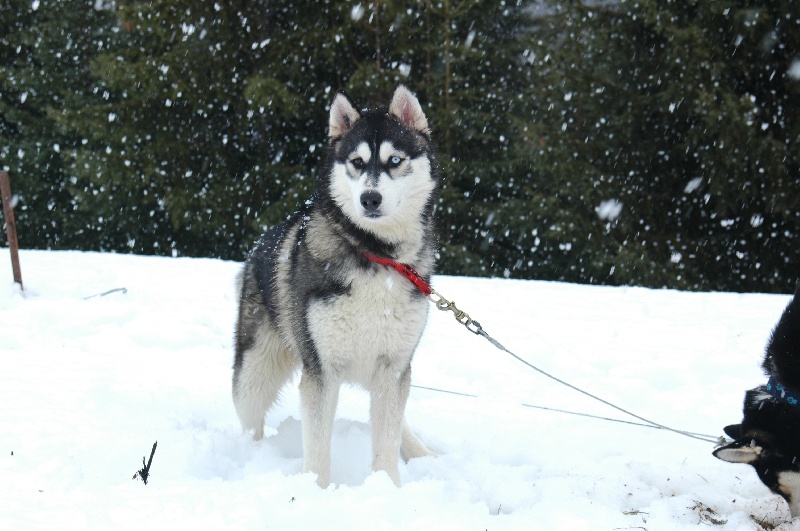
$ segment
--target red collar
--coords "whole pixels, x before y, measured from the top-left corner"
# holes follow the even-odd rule
[[[391,267],[397,271],[411,282],[426,297],[430,295],[433,291],[431,287],[413,268],[408,265],[400,263],[392,259],[382,257],[365,252],[361,252],[363,256],[373,262],[382,265]]]

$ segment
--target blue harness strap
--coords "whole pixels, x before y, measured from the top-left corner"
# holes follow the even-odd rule
[[[766,391],[771,395],[796,407],[800,407],[800,392],[792,388],[787,387],[774,380],[771,377],[765,387]]]

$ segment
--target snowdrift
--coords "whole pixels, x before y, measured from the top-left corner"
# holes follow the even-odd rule
[[[164,258],[76,252],[21,252],[24,294],[11,281],[7,249],[0,256],[0,529],[561,529],[694,529],[700,523],[715,529],[791,529],[788,507],[760,483],[751,467],[726,464],[710,456],[714,445],[656,429],[533,408],[539,406],[633,421],[534,372],[434,309],[413,365],[413,387],[406,414],[420,437],[441,456],[401,464],[402,488],[396,489],[384,473],[371,473],[367,394],[357,389],[343,388],[334,429],[332,487],[321,491],[310,474],[303,475],[297,387],[286,388],[281,404],[267,415],[265,440],[256,443],[240,431],[230,396],[236,263],[205,259]],[[675,428],[717,436],[725,425],[740,420],[743,391],[766,381],[758,367],[766,340],[790,295],[699,293],[437,276],[433,287],[466,311],[503,344],[540,368],[643,416]],[[158,444],[147,486],[133,477],[156,440]],[[475,395],[468,397],[425,388]]]

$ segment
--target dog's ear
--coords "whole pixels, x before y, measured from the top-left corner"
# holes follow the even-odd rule
[[[331,105],[328,136],[331,142],[339,138],[352,128],[354,123],[361,117],[359,113],[344,93],[341,92],[336,95]]]
[[[735,440],[741,438],[743,435],[741,424],[736,424],[734,425],[729,425],[724,428],[724,433],[728,436]]]
[[[397,118],[404,124],[425,135],[430,135],[428,123],[417,98],[405,85],[399,84],[395,90],[389,108],[389,114]]]
[[[727,462],[751,464],[758,460],[764,448],[757,444],[755,440],[751,440],[739,439],[725,446],[719,448],[713,451],[713,455],[718,458]]]

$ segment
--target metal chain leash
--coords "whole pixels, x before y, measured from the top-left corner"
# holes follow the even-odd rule
[[[430,293],[427,297],[430,301],[436,305],[437,309],[444,311],[449,311],[453,312],[456,321],[464,326],[468,331],[480,336],[483,330],[480,323],[470,318],[469,314],[459,309],[454,302],[447,299],[439,293],[432,289]]]

